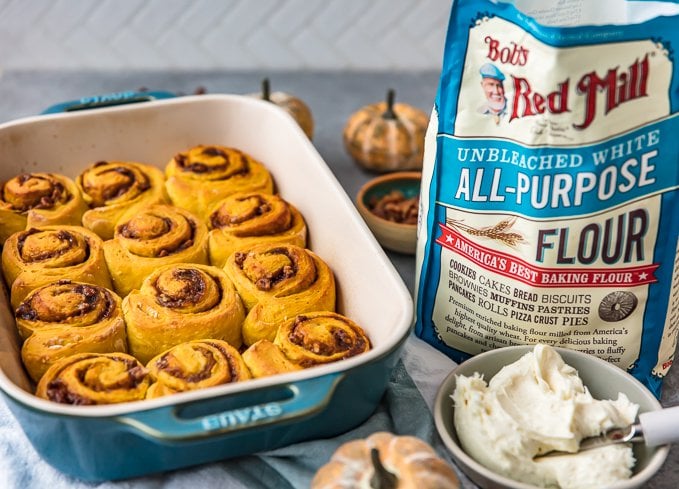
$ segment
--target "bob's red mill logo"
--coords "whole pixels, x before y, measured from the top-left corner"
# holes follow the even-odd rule
[[[583,75],[575,84],[575,92],[583,102],[585,107],[584,119],[579,123],[574,123],[573,127],[580,130],[586,129],[595,120],[598,104],[604,104],[604,113],[607,114],[622,104],[647,96],[647,85],[649,74],[649,62],[647,53],[642,60],[637,59],[625,69],[618,66],[610,68],[603,74],[593,70]],[[511,75],[514,94],[509,115],[509,121],[525,117],[546,113],[558,114],[570,111],[571,78],[567,78],[556,85],[553,91],[546,93],[539,93],[533,89],[528,79]],[[529,60],[529,49],[514,42],[504,45],[489,35],[484,40],[488,47],[487,57],[491,62],[481,66],[482,85],[493,86],[492,90],[501,94],[495,93],[495,98],[504,98],[504,74],[494,63],[515,66],[524,66]]]

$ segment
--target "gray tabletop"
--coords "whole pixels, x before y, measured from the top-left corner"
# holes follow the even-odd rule
[[[0,73],[0,123],[35,114],[56,103],[92,95],[143,88],[191,94],[200,87],[211,93],[249,93],[258,91],[261,78],[267,76],[271,79],[272,89],[291,93],[303,99],[312,109],[316,128],[313,142],[349,196],[353,199],[361,185],[375,175],[359,168],[346,154],[342,141],[342,129],[350,114],[363,105],[381,100],[389,87],[397,91],[397,101],[409,103],[429,112],[433,103],[438,82],[438,72],[370,73],[295,73],[279,72],[274,73],[254,72],[241,73],[211,72],[196,73],[178,72],[52,72],[21,71]],[[679,450],[673,449],[661,471],[645,486],[650,489],[673,489],[679,486]],[[412,256],[387,253],[410,291],[414,291],[415,260]],[[679,405],[679,367],[673,367],[665,380],[661,402],[666,406]],[[464,487],[476,487],[467,480],[463,480]]]

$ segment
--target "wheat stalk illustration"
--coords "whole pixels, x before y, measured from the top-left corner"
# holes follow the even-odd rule
[[[501,242],[513,248],[522,243],[526,242],[525,238],[520,234],[510,230],[516,221],[516,217],[509,217],[492,226],[487,226],[480,228],[476,228],[468,225],[459,220],[448,218],[446,220],[446,224],[449,228],[464,232],[472,236],[484,237]]]

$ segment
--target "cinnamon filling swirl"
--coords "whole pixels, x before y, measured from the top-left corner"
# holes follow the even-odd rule
[[[169,274],[161,274],[154,285],[158,292],[156,298],[156,302],[162,306],[175,309],[197,304],[205,300],[209,290],[217,292],[212,299],[206,306],[211,307],[217,304],[221,299],[222,292],[218,282],[209,277],[210,283],[206,283],[206,275],[198,270],[193,268],[181,268],[172,270]]]
[[[354,331],[350,324],[343,325],[337,316],[327,317],[317,315],[310,317],[303,315],[298,315],[295,319],[292,327],[288,334],[288,341],[293,344],[315,355],[326,357],[341,355],[342,358],[348,358],[359,354],[370,348],[369,340],[360,332]],[[314,360],[309,359],[299,362],[305,367],[315,364]]]
[[[212,373],[213,368],[217,362],[212,353],[207,349],[200,346],[192,346],[194,351],[202,356],[204,361],[199,372],[194,372],[188,373],[181,364],[171,352],[166,353],[157,361],[156,366],[159,371],[162,371],[173,377],[183,380],[190,383],[196,383],[209,378]],[[224,355],[228,359],[227,353],[217,347]]]
[[[19,213],[24,213],[32,209],[52,209],[57,205],[64,204],[71,200],[72,196],[62,183],[48,176],[32,174],[21,174],[10,180],[3,185],[2,195],[3,199],[9,206],[13,210]]]
[[[81,248],[81,254],[73,258],[78,262],[83,262],[87,260],[89,256],[89,244],[85,238],[81,236],[77,236],[73,233],[67,230],[62,230],[54,231],[31,228],[20,236],[17,242],[17,247],[19,255],[26,263],[40,262],[60,257],[78,248]]]
[[[131,390],[137,388],[146,378],[148,371],[135,360],[112,356],[104,363],[100,361],[86,361],[85,365],[80,368],[76,365],[68,366],[64,369],[77,368],[75,377],[81,385],[94,392],[109,392],[121,389]],[[97,401],[77,393],[61,378],[57,377],[47,383],[46,394],[48,399],[55,402],[78,405],[90,405],[97,404]]]
[[[176,226],[171,219],[167,217],[150,215],[143,222],[137,221],[130,221],[119,226],[117,230],[120,235],[129,239],[139,239],[146,240],[156,238],[167,233]]]
[[[185,153],[180,153],[175,156],[174,160],[177,165],[183,172],[206,176],[211,179],[226,179],[240,175],[247,175],[250,171],[250,167],[248,157],[243,153],[234,149],[230,149],[226,151],[216,147],[210,146],[193,148]]]
[[[112,166],[108,161],[99,161],[93,165],[91,170],[84,173],[82,184],[83,190],[91,199],[90,207],[101,207],[113,200],[118,199],[129,193],[132,198],[148,190],[151,186],[149,179],[144,173],[132,168],[121,166]],[[109,168],[101,169],[105,166]]]
[[[121,237],[141,243],[148,242],[165,237],[169,238],[166,245],[155,249],[145,249],[132,245],[130,249],[141,256],[152,256],[163,257],[178,253],[191,247],[194,243],[196,232],[196,223],[192,220],[178,214],[175,218],[186,221],[181,223],[165,216],[147,213],[135,217],[117,227],[116,232]]]
[[[235,262],[252,281],[259,290],[264,291],[270,290],[279,283],[296,275],[298,271],[298,266],[295,257],[289,253],[287,249],[283,248],[273,248],[267,252],[254,256],[249,253],[237,252],[235,256]]]
[[[93,405],[97,403],[91,399],[78,394],[71,391],[66,383],[60,379],[55,379],[48,384],[47,389],[47,398],[50,400],[58,403],[76,405]]]
[[[32,321],[43,321],[53,323],[58,323],[66,321],[71,318],[85,316],[96,311],[91,322],[99,322],[111,317],[115,306],[115,302],[110,291],[104,288],[82,283],[74,284],[69,280],[60,280],[48,289],[34,294],[16,309],[15,314],[17,319]]]
[[[221,207],[210,216],[210,224],[213,229],[219,228],[232,227],[264,215],[272,211],[272,206],[264,199],[258,195],[255,195],[244,198],[237,199],[237,202],[242,204],[234,209],[228,209]]]

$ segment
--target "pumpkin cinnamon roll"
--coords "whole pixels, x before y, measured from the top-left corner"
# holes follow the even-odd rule
[[[125,324],[123,318],[120,298],[110,290],[99,286],[66,280],[62,280],[39,288],[30,293],[15,311],[16,324],[21,337],[25,339],[21,352],[23,362],[31,378],[37,382],[49,367],[58,360],[77,353],[96,353],[127,352]]]
[[[147,277],[140,289],[132,291],[123,301],[123,313],[127,326],[129,351],[141,361],[145,363],[155,356],[178,344],[197,339],[210,338],[224,340],[237,348],[242,345],[241,328],[244,317],[244,307],[233,285],[222,270],[211,266],[185,263],[165,266],[160,268]]]
[[[249,347],[243,352],[242,356],[253,377],[258,378],[290,372],[304,369],[303,367],[291,361],[282,351],[278,346],[268,340],[264,339],[256,342]]]
[[[289,360],[305,368],[316,365],[328,363],[348,358],[369,351],[371,347],[371,342],[363,329],[352,320],[342,315],[333,312],[322,311],[301,314],[285,322],[279,327],[274,343]]]
[[[153,383],[147,393],[147,398],[154,398],[185,391],[193,390],[251,379],[252,377],[238,350],[225,341],[210,339],[204,339],[182,343],[155,357],[147,365]]]
[[[95,405],[127,402],[144,399],[150,382],[147,370],[136,358],[124,353],[80,353],[59,360],[52,365],[42,377],[36,389],[36,396],[59,403],[77,405]]]
[[[213,145],[199,145],[176,155],[168,164],[165,171],[167,192],[174,205],[187,209],[202,219],[207,220],[210,208],[218,201],[237,192],[260,192],[269,194],[273,193],[273,178],[264,165],[247,154],[235,148]]]
[[[266,194],[258,192],[232,194],[218,203],[210,214],[208,222],[209,231],[209,252],[211,265],[223,267],[230,254],[240,248],[246,248],[260,243],[291,244],[302,247],[306,247],[306,225],[300,211],[277,195]]]
[[[111,289],[111,280],[104,257],[102,240],[94,233],[80,226],[57,225],[31,229],[13,234],[6,241],[2,251],[2,266],[5,279],[10,289],[12,306],[16,308],[32,290],[58,280],[65,279],[97,285]]]
[[[186,210],[168,205],[153,205],[118,223],[113,240],[104,242],[104,255],[112,278],[114,291],[123,297],[134,289],[138,289],[146,277],[159,267],[175,263],[208,263],[207,238],[207,226]]]
[[[286,320],[304,312],[324,310],[335,311],[336,292],[334,275],[328,265],[310,250],[293,245],[260,244],[234,253],[227,260],[224,269],[233,282],[248,311],[243,327],[243,337],[245,345],[251,345],[261,339],[273,340],[279,325]]]
[[[1,184],[0,203],[0,245],[12,234],[33,227],[62,224],[67,225],[80,225],[83,213],[87,210],[87,206],[74,182],[66,176],[49,173],[23,173]]]
[[[161,169],[143,163],[116,161],[98,161],[82,172],[76,179],[76,183],[90,209],[85,212],[82,219],[83,226],[92,230],[105,240],[113,238],[116,223],[126,215],[130,215],[139,210],[155,204],[169,203],[164,186],[164,175]]]

